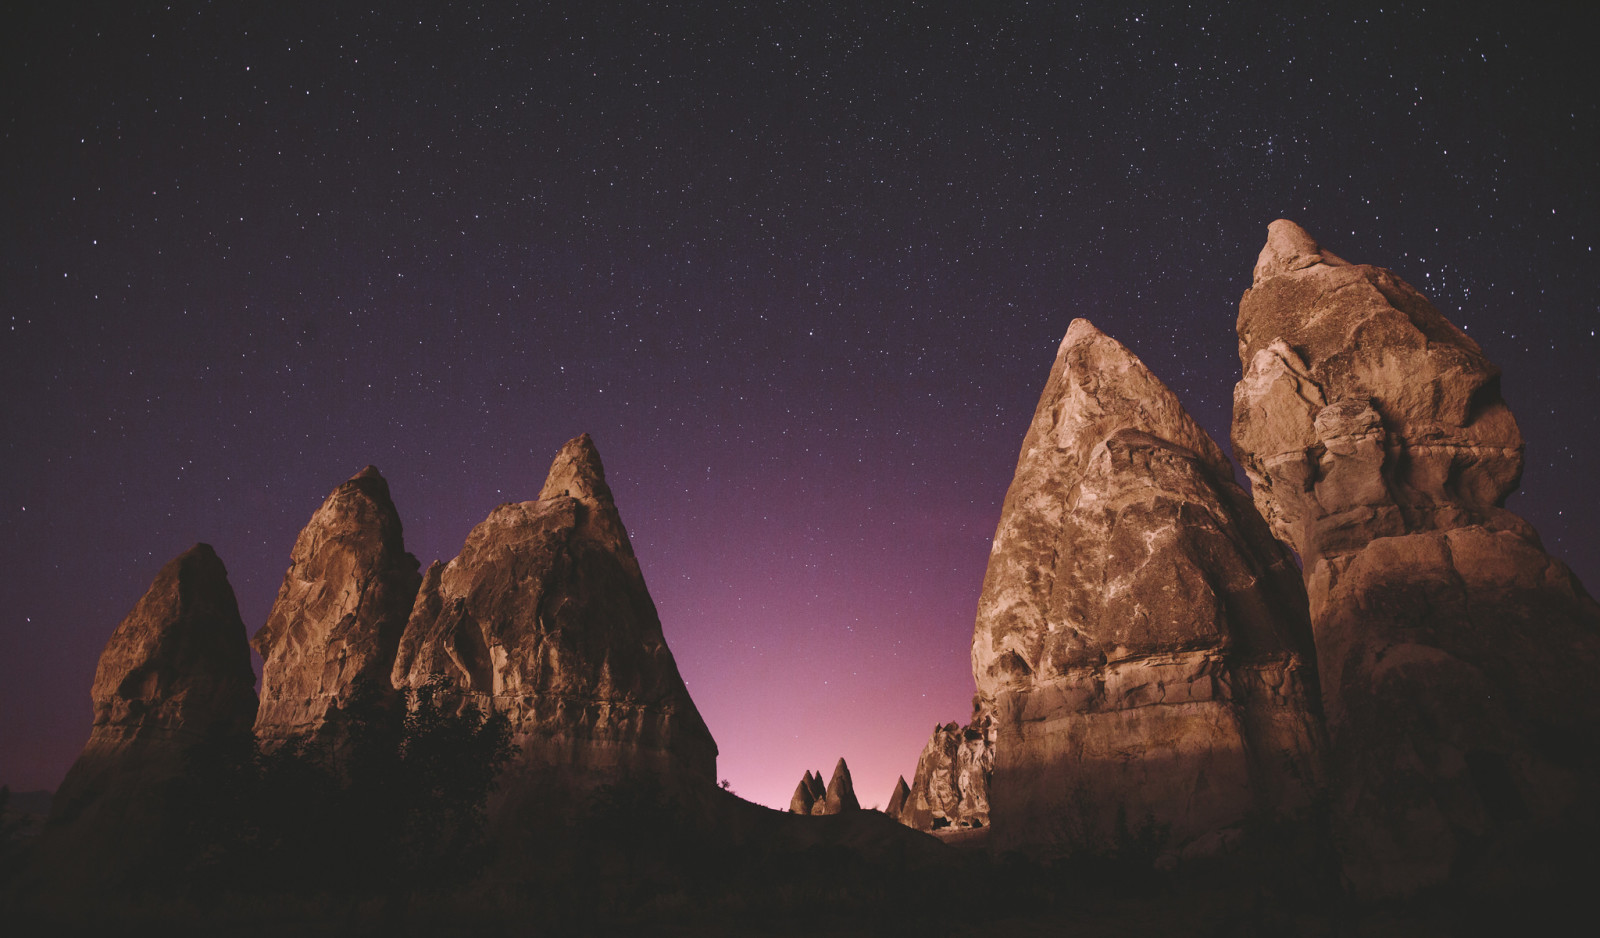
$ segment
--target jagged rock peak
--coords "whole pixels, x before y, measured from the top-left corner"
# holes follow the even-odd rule
[[[337,745],[339,730],[327,725],[365,682],[380,694],[393,692],[389,681],[397,646],[420,583],[417,560],[404,549],[402,525],[384,477],[370,464],[338,487],[324,501],[297,538],[280,591],[267,621],[251,642],[263,658],[262,705],[255,724],[258,737],[269,750],[287,739],[312,736]]]
[[[1003,505],[978,606],[971,652],[978,695],[973,726],[935,731],[911,791],[920,822],[977,825],[987,810],[996,841],[1023,848],[1063,811],[1094,814],[1104,840],[1118,809],[1169,823],[1177,848],[1212,852],[1252,812],[1294,811],[1306,805],[1317,770],[1317,727],[1309,624],[1299,572],[1233,479],[1232,467],[1171,391],[1122,345],[1081,319],[1071,323],[1046,381]],[[979,769],[992,756],[992,773]]]
[[[1348,262],[1321,247],[1312,236],[1297,224],[1286,219],[1277,219],[1268,226],[1268,239],[1258,257],[1253,273],[1254,284],[1258,285],[1276,276],[1309,268],[1319,264],[1334,267],[1351,266]]]
[[[1036,413],[1035,424],[1048,420],[1048,426],[1031,442],[1073,452],[1081,465],[1097,443],[1119,429],[1132,428],[1189,450],[1222,474],[1231,475],[1231,466],[1213,440],[1195,423],[1173,393],[1130,350],[1083,318],[1073,319],[1060,346],[1040,405],[1048,400],[1051,406]]]
[[[568,442],[557,456],[538,500],[500,505],[470,532],[458,557],[427,572],[398,647],[391,679],[402,690],[443,681],[446,701],[489,706],[508,715],[520,753],[507,771],[528,784],[510,783],[503,789],[508,804],[536,797],[535,775],[580,785],[603,784],[623,773],[646,772],[692,784],[715,785],[716,747],[681,678],[608,487],[594,443],[585,435]]]
[[[113,634],[99,660],[92,689],[95,711],[93,737],[101,740],[175,736],[198,738],[216,730],[248,726],[256,711],[255,682],[245,632],[225,566],[209,544],[198,543],[163,566],[148,589]]]
[[[584,433],[565,443],[554,460],[538,497],[539,501],[564,496],[610,505],[614,499],[606,482],[601,458],[590,436]]]
[[[853,781],[845,759],[841,757],[837,763],[826,789],[825,797],[828,814],[837,814],[861,809],[853,787]]]
[[[807,815],[811,814],[816,800],[812,790],[812,779],[809,769],[800,782],[791,798],[789,811],[796,814]]]
[[[1600,768],[1571,754],[1600,751],[1600,703],[1591,689],[1600,658],[1600,610],[1568,568],[1546,553],[1531,526],[1503,507],[1523,468],[1523,439],[1500,391],[1500,371],[1475,343],[1408,283],[1385,268],[1337,262],[1297,225],[1274,221],[1251,287],[1241,298],[1237,328],[1243,376],[1234,390],[1233,447],[1252,483],[1252,496],[1278,537],[1300,552],[1309,600],[1329,737],[1333,818],[1347,882],[1364,898],[1404,895],[1464,874],[1476,883],[1495,880],[1494,864],[1527,869],[1515,851],[1533,834],[1567,830],[1571,817],[1600,801]]]

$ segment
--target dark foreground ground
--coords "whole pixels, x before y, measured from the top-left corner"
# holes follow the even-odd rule
[[[609,802],[554,823],[524,826],[519,837],[400,861],[325,843],[314,855],[306,850],[155,857],[112,881],[43,880],[27,871],[27,850],[13,850],[6,867],[0,935],[482,936],[609,935],[930,936],[1414,936],[1591,934],[1589,899],[1600,869],[1583,843],[1548,844],[1510,870],[1498,863],[1494,875],[1465,870],[1459,882],[1401,903],[1358,905],[1345,896],[1324,852],[1303,837],[1265,830],[1252,847],[1224,860],[1164,870],[1159,838],[1125,832],[1097,850],[1067,849],[1050,858],[993,854],[981,838],[938,839],[906,829],[877,812],[800,819],[721,795],[691,810],[648,796],[615,792]]]

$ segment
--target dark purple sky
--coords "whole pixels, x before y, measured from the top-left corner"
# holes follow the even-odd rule
[[[0,31],[0,570],[0,781],[24,789],[56,786],[87,734],[92,671],[104,642],[164,561],[201,539],[223,556],[251,631],[264,621],[296,534],[331,488],[369,462],[386,474],[418,559],[448,559],[495,504],[534,497],[559,444],[584,430],[594,435],[680,668],[721,749],[720,774],[753,801],[784,804],[802,773],[848,757],[864,805],[884,802],[937,723],[969,715],[971,621],[1001,500],[1057,342],[1079,315],[1131,346],[1222,442],[1238,367],[1232,324],[1268,221],[1290,216],[1348,260],[1391,266],[1486,347],[1529,442],[1524,492],[1511,501],[1591,586],[1599,580],[1600,299],[1596,34],[1577,18],[1501,17],[1488,4],[1413,10],[1195,13],[1180,6],[1079,13],[1066,4],[964,4],[963,13],[838,11],[797,4],[693,13],[599,10],[507,15],[502,9],[327,2],[209,4],[133,13],[118,4],[11,3]]]

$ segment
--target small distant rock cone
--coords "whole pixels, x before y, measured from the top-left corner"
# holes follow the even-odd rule
[[[995,843],[1029,850],[1096,849],[1113,837],[1118,814],[1168,830],[1170,849],[1189,856],[1224,851],[1249,818],[1308,812],[1320,774],[1321,734],[1304,588],[1289,553],[1276,542],[1247,495],[1233,481],[1232,465],[1170,392],[1131,352],[1080,318],[1067,330],[1030,426],[1002,509],[976,618],[971,657],[980,706],[994,721],[993,771],[988,793]]]
[[[853,783],[845,758],[840,758],[828,783],[825,794],[826,814],[837,814],[861,809],[853,788]]]
[[[888,816],[897,820],[901,820],[910,792],[909,788],[903,776],[900,776],[887,803],[885,812]]]
[[[1500,392],[1500,371],[1474,342],[1401,278],[1382,268],[1351,264],[1326,251],[1298,224],[1274,221],[1238,313],[1239,350],[1244,373],[1234,392],[1233,446],[1251,481],[1254,499],[1277,535],[1301,554],[1315,633],[1330,740],[1334,825],[1347,879],[1364,898],[1403,896],[1455,877],[1492,877],[1550,862],[1549,837],[1578,837],[1590,850],[1600,795],[1600,701],[1593,689],[1600,666],[1600,610],[1569,569],[1546,553],[1531,526],[1503,507],[1522,475],[1523,438]]]
[[[251,642],[264,659],[261,700],[255,731],[263,750],[270,751],[290,739],[317,740],[337,749],[342,735],[338,714],[360,687],[392,697],[390,678],[397,648],[421,580],[417,559],[404,549],[401,523],[384,478],[370,465],[333,491],[302,530],[291,553],[291,563],[267,621]]]
[[[811,814],[816,798],[813,792],[812,773],[808,769],[792,796],[789,811],[796,814],[807,815]]]
[[[182,783],[192,755],[202,747],[247,751],[257,703],[245,629],[223,564],[209,545],[199,543],[162,567],[147,592],[117,627],[100,658],[91,692],[95,717],[88,743],[59,788],[39,844],[33,873],[49,883],[79,887],[134,885],[139,878],[170,875],[167,854],[194,807],[184,801]]]
[[[598,452],[587,434],[569,441],[556,457],[537,501],[501,505],[470,533],[460,554],[446,565],[434,564],[426,573],[398,649],[392,680],[397,688],[421,688],[436,680],[444,685],[446,698],[507,714],[519,754],[507,770],[500,794],[507,807],[537,800],[544,784],[591,786],[632,774],[668,784],[716,785],[716,746],[682,681],[606,481]]]

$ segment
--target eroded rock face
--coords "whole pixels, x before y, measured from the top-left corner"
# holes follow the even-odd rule
[[[1364,896],[1402,895],[1443,880],[1471,856],[1493,854],[1533,832],[1593,822],[1600,708],[1590,688],[1600,656],[1600,610],[1567,568],[1546,554],[1531,526],[1502,506],[1521,478],[1524,442],[1500,392],[1500,373],[1475,343],[1390,270],[1343,262],[1291,221],[1274,221],[1239,312],[1238,331],[1244,375],[1234,391],[1233,445],[1251,480],[1255,501],[1278,535],[1301,554],[1313,620],[1330,738],[1335,814],[1346,876]]]
[[[1249,815],[1298,812],[1307,804],[1319,774],[1320,742],[1310,630],[1298,570],[1232,477],[1229,462],[1162,383],[1122,346],[1079,318],[1064,338],[1025,441],[997,530],[977,615],[972,652],[980,708],[993,719],[993,768],[988,793],[994,836],[1001,845],[1067,849],[1109,837],[1117,814],[1169,825],[1172,849],[1204,854],[1224,848]]]
[[[446,565],[434,564],[425,575],[399,647],[393,673],[395,687],[416,688],[437,680],[454,698],[508,714],[520,754],[507,771],[506,797],[515,802],[519,789],[554,776],[566,782],[601,782],[632,772],[658,779],[715,785],[716,746],[681,679],[610,492],[597,451],[586,434],[567,443],[556,458],[537,500],[501,505],[470,533],[460,554]]]
[[[139,866],[160,854],[168,835],[181,826],[183,805],[174,802],[173,786],[196,747],[247,742],[257,705],[246,633],[223,563],[208,544],[198,544],[163,566],[148,590],[114,632],[99,660],[91,692],[95,717],[88,742],[56,794],[40,847],[39,868],[43,876],[78,880],[139,874]]]
[[[914,778],[899,816],[906,825],[925,831],[948,829],[972,829],[985,827],[990,823],[989,786],[994,757],[994,726],[990,715],[980,704],[967,727],[953,722],[936,727],[918,762]]]
[[[416,559],[404,549],[401,523],[386,482],[376,468],[369,466],[334,490],[302,530],[291,553],[291,563],[267,621],[251,642],[264,661],[261,700],[255,730],[262,748],[269,751],[289,739],[311,739],[337,747],[341,737],[338,714],[362,682],[388,692],[397,648],[421,580]]]

